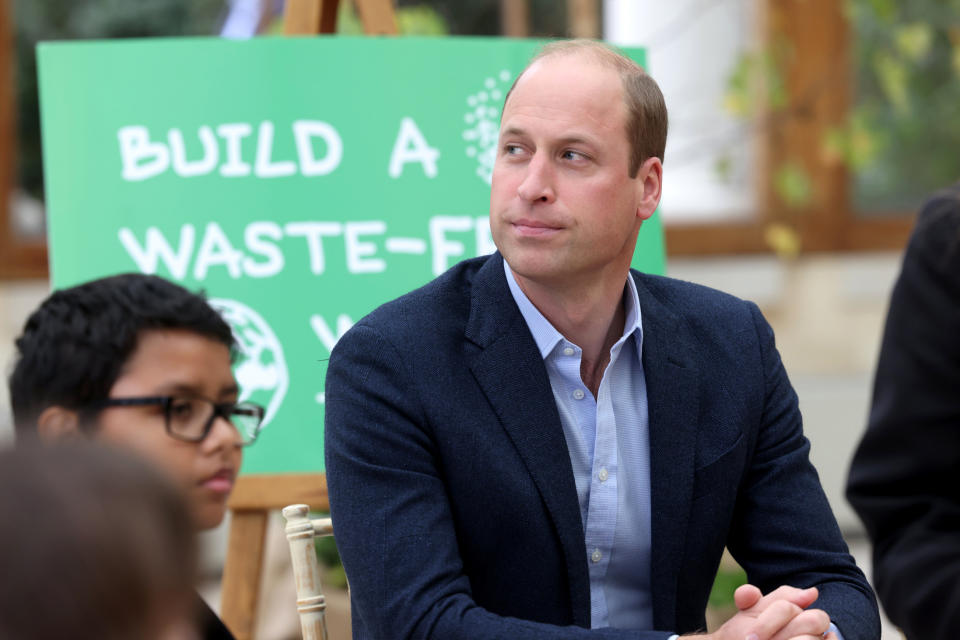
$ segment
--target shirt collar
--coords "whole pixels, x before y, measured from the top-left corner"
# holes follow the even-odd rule
[[[521,289],[516,281],[511,269],[504,258],[503,263],[506,277],[510,291],[523,317],[531,332],[543,359],[546,359],[559,343],[565,340],[564,336],[554,327],[532,303]],[[628,275],[627,280],[626,312],[624,330],[622,337],[618,342],[624,341],[629,335],[634,334],[638,360],[642,355],[642,341],[643,335],[639,297],[633,277]]]

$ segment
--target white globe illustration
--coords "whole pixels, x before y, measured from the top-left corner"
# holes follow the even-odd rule
[[[272,329],[257,312],[240,302],[229,299],[210,299],[209,303],[218,311],[231,327],[239,348],[238,356],[234,366],[234,372],[240,391],[239,400],[256,402],[267,408],[262,428],[267,427],[281,405],[289,385],[289,375],[281,343]]]

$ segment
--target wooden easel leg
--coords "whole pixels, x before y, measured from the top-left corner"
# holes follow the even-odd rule
[[[529,0],[500,0],[501,31],[503,36],[512,37],[528,37],[530,32],[529,7]]]
[[[284,13],[284,35],[314,35],[322,33],[332,34],[336,32],[336,22],[339,0],[287,0]]]
[[[262,570],[268,510],[237,510],[232,513],[226,558],[224,567],[221,618],[238,640],[252,640],[255,628],[259,589]]]
[[[357,9],[366,34],[371,35],[396,35],[398,31],[395,13],[392,0],[354,0]]]

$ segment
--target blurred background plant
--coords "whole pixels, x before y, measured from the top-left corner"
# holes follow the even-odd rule
[[[851,106],[845,121],[828,129],[819,142],[822,162],[843,164],[850,173],[852,207],[872,215],[916,209],[925,196],[960,177],[960,120],[957,116],[960,91],[960,0],[914,0],[908,4],[893,0],[844,0],[844,10],[851,30],[853,87],[838,87],[835,78],[824,78],[803,95],[789,95],[785,77],[798,54],[793,42],[777,37],[758,51],[743,52],[728,78],[724,107],[731,114],[774,132],[793,118],[805,118],[818,93],[843,90],[851,93]],[[770,186],[781,208],[771,212],[765,235],[767,243],[782,257],[794,257],[801,251],[794,213],[813,202],[818,186],[802,163],[789,156],[770,168]],[[722,177],[728,166],[722,155],[716,169]]]
[[[914,208],[924,195],[956,180],[960,173],[960,119],[957,114],[960,103],[960,0],[912,0],[908,3],[894,0],[846,0],[848,17],[858,37],[855,42],[857,97],[846,127],[835,131],[826,142],[828,152],[837,154],[856,170],[854,199],[863,208]]]
[[[335,539],[331,536],[314,538],[318,562],[324,567],[323,582],[326,587],[346,590],[347,586],[347,578],[341,562]],[[312,513],[310,518],[322,518],[329,517],[329,513]]]
[[[708,606],[706,614],[708,630],[713,631],[737,612],[734,596],[735,589],[747,582],[746,572],[735,562],[729,554],[725,552],[721,561],[708,601]]]

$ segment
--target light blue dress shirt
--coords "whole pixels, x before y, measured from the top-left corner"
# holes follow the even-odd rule
[[[651,520],[649,422],[646,385],[642,363],[643,334],[639,299],[633,277],[626,278],[624,332],[610,350],[610,360],[603,374],[596,399],[580,377],[581,349],[557,331],[520,289],[505,260],[504,269],[510,290],[532,334],[544,361],[560,417],[574,474],[585,537],[590,582],[591,626],[636,629],[653,629],[651,574]],[[831,623],[831,629],[843,640],[842,633]]]
[[[632,278],[627,278],[625,327],[622,335],[610,350],[610,359],[603,376],[595,399],[580,377],[581,349],[559,333],[522,292],[505,261],[505,270],[509,286],[544,360],[564,431],[574,475],[584,529],[590,584],[592,627],[652,629],[650,487],[649,437],[646,383],[641,362],[643,336],[638,295]]]

